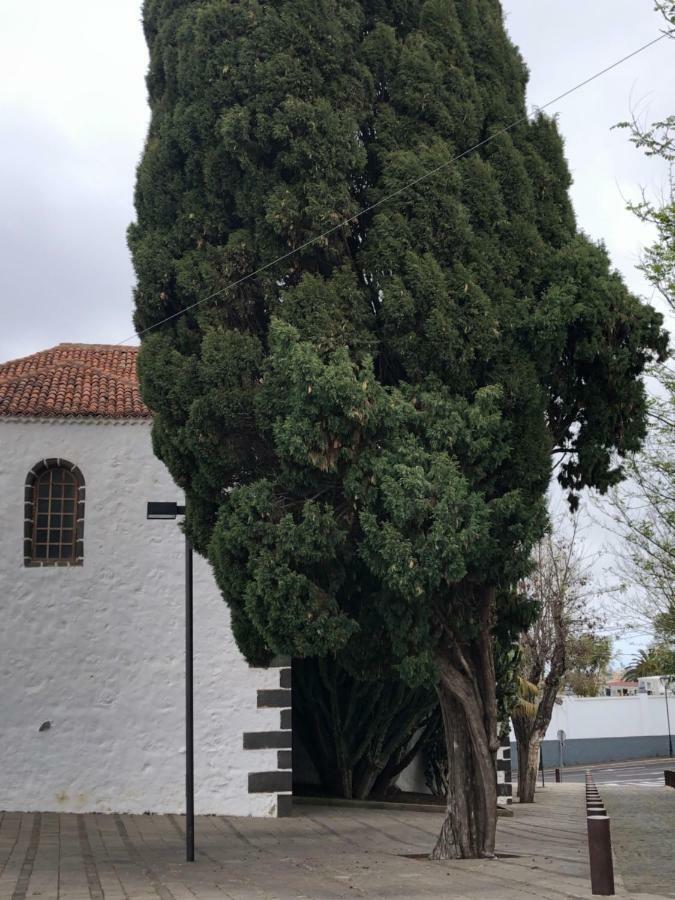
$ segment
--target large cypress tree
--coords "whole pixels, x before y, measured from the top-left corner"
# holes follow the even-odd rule
[[[145,0],[144,23],[151,59],[148,83],[152,121],[136,185],[137,222],[129,231],[138,282],[136,325],[144,333],[139,370],[144,397],[155,413],[154,446],[188,496],[188,534],[213,564],[242,651],[257,664],[276,652],[302,656],[338,653],[358,670],[366,659],[414,684],[432,681],[438,688],[451,766],[448,815],[435,851],[436,856],[480,856],[494,853],[498,708],[495,690],[495,643],[520,613],[514,586],[526,569],[529,550],[546,525],[544,498],[555,457],[558,477],[573,497],[588,485],[603,491],[621,477],[620,456],[639,447],[644,431],[645,396],[640,376],[649,359],[666,351],[659,316],[628,293],[603,250],[578,232],[568,196],[570,180],[556,123],[542,114],[501,134],[503,127],[523,116],[526,68],[505,33],[498,0]],[[261,273],[191,309],[194,304],[432,170],[436,173]],[[481,149],[453,162],[453,157],[493,134]]]

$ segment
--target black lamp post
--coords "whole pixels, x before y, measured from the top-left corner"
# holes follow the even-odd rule
[[[669,714],[668,697],[668,687],[672,676],[666,675],[660,676],[660,680],[664,687],[665,693],[666,712],[667,718],[668,737],[669,749],[669,756],[673,757],[672,738]]]
[[[186,693],[186,861],[195,861],[194,842],[194,729],[193,700],[193,564],[192,547],[186,533],[185,540],[185,655],[186,675],[185,679]],[[185,507],[172,502],[147,502],[147,519],[174,519],[179,515],[185,515]]]

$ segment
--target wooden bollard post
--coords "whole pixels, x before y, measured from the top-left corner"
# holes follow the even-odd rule
[[[614,886],[613,863],[611,846],[610,825],[610,817],[604,816],[588,815],[587,820],[590,870],[591,874],[591,886],[593,895],[611,896],[615,893]]]
[[[560,784],[561,780],[561,773],[560,768],[555,768],[555,782]]]

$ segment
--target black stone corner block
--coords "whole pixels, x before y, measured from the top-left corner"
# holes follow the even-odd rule
[[[285,689],[291,689],[292,685],[291,668],[285,668],[280,670],[280,680],[279,684],[280,688]]]
[[[291,691],[280,689],[265,689],[263,690],[258,690],[257,699],[257,708],[270,707],[291,707]]]
[[[287,792],[292,791],[292,773],[289,769],[288,771],[276,771],[249,773],[248,778],[248,793],[264,793]]]
[[[503,760],[497,759],[497,771],[511,771],[511,760]]]
[[[279,750],[277,754],[277,765],[279,769],[292,769],[292,750],[288,749],[283,750]]]
[[[508,797],[512,796],[512,787],[511,783],[497,783],[497,797]]]
[[[274,656],[268,665],[268,668],[281,668],[290,667],[291,663],[291,657],[283,655]]]
[[[280,729],[292,729],[292,709],[282,709],[280,713]]]
[[[243,748],[248,750],[263,749],[292,748],[292,734],[288,731],[270,731],[268,732],[252,732],[243,734]]]
[[[277,817],[288,817],[292,816],[292,801],[293,799],[291,794],[280,794],[277,799]]]

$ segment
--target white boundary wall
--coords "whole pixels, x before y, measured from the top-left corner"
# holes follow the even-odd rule
[[[544,765],[557,767],[559,758],[558,730],[565,731],[563,762],[567,765],[587,764],[664,756],[668,754],[668,734],[665,697],[640,695],[635,696],[586,698],[564,697],[562,703],[554,706],[553,715],[543,743]],[[674,726],[675,700],[670,697],[671,722]],[[511,730],[512,751],[516,750],[514,729]]]
[[[149,421],[0,420],[0,611],[0,810],[184,812],[184,539],[175,521],[146,521],[146,501],[182,499],[165,468],[152,454]],[[242,732],[279,729],[279,709],[256,709],[257,689],[278,688],[279,670],[250,669],[233,643],[228,614],[205,560],[195,557],[195,809],[200,814],[271,815],[276,811],[276,794],[248,794],[248,772],[277,769],[277,750],[242,750]],[[24,485],[29,469],[42,458],[64,458],[81,468],[86,485],[83,567],[26,568],[23,563]],[[38,731],[44,722],[52,722],[49,730]]]
[[[544,739],[557,741],[557,731],[563,729],[568,740],[580,739],[638,737],[661,735],[667,735],[667,727],[665,698],[645,695],[637,695],[628,697],[602,697],[588,698],[564,697],[561,705],[555,704],[551,722]],[[671,712],[675,711],[675,703],[670,697],[673,707]]]

